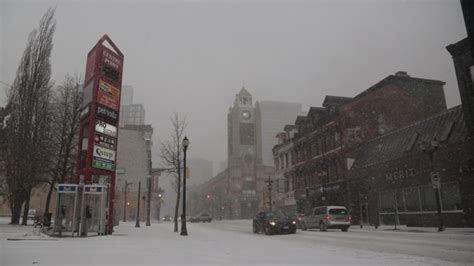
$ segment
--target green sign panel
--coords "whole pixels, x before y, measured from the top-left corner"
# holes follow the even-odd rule
[[[95,160],[93,160],[92,165],[92,167],[101,169],[113,171],[114,169],[114,165],[115,164],[106,162]]]

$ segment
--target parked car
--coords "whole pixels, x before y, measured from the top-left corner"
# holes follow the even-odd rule
[[[189,218],[189,222],[194,223],[199,222],[199,220],[196,216],[192,216]]]
[[[342,206],[320,206],[312,209],[310,213],[305,215],[301,224],[302,230],[306,230],[312,228],[318,228],[322,231],[327,231],[327,229],[340,229],[345,232],[347,232],[350,226],[351,220],[351,216],[346,208]]]
[[[209,222],[209,224],[212,220],[212,217],[208,214],[207,213],[203,213],[201,214],[197,217],[195,218],[199,221],[196,222]]]
[[[253,220],[253,232],[256,233],[264,232],[266,235],[270,235],[280,233],[288,233],[292,234],[296,233],[296,223],[295,219],[290,218],[281,211],[278,210],[274,211],[259,212]]]
[[[172,219],[170,215],[166,215],[164,216],[163,216],[162,220],[165,221],[172,221]]]

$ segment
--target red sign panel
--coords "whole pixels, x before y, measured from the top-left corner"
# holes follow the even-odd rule
[[[106,82],[100,79],[97,97],[97,102],[98,102],[108,107],[117,111],[119,110],[120,104],[120,90],[109,83]]]

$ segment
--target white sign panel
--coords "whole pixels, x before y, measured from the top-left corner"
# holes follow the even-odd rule
[[[95,131],[102,134],[113,137],[117,137],[117,127],[107,123],[100,120],[96,120]]]
[[[94,146],[94,150],[93,155],[95,159],[104,160],[112,162],[116,161],[115,160],[115,151],[105,148],[95,145]]]

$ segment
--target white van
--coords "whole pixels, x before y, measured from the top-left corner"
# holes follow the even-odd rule
[[[350,226],[351,220],[351,216],[346,208],[342,206],[322,206],[313,208],[310,213],[305,215],[302,222],[301,226],[302,230],[306,230],[312,228],[318,228],[322,231],[327,231],[327,229],[340,229],[345,232],[347,232]]]

